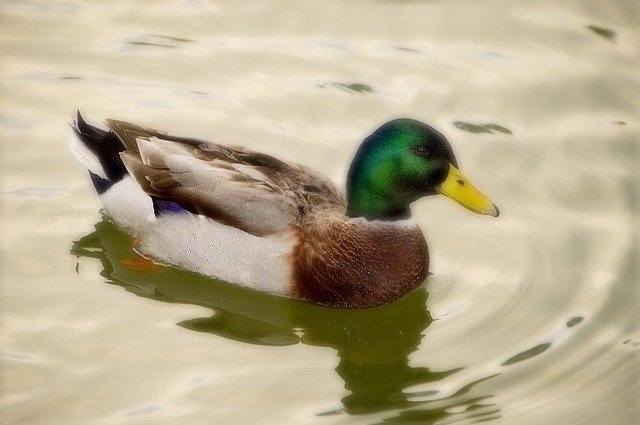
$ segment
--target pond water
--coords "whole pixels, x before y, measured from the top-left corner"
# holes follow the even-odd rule
[[[639,16],[636,2],[537,1],[281,1],[243,2],[173,1],[105,2],[6,0],[1,2],[2,274],[1,421],[7,424],[431,424],[486,422],[500,424],[629,424],[640,419],[640,341],[638,297],[638,198]],[[170,131],[244,145],[311,166],[343,185],[351,157],[363,137],[387,119],[407,115],[433,124],[450,138],[464,172],[497,203],[503,213],[497,220],[474,215],[447,200],[430,197],[413,204],[413,214],[426,235],[432,256],[431,274],[424,286],[400,301],[375,309],[356,311],[334,310],[255,292],[169,267],[134,268],[131,239],[100,214],[100,204],[83,170],[67,149],[69,123],[77,107],[94,123],[112,117]]]

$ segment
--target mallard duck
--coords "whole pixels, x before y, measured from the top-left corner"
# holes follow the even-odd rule
[[[499,211],[489,199],[472,186],[461,172],[451,147],[445,136],[427,124],[408,118],[395,119],[382,125],[364,140],[357,151],[348,172],[346,196],[327,178],[312,169],[245,148],[178,136],[117,120],[107,120],[108,131],[89,125],[78,112],[70,149],[85,167],[108,215],[121,227],[135,237],[137,251],[146,258],[173,265],[232,283],[333,307],[354,308],[374,307],[399,299],[424,281],[430,267],[427,245],[419,226],[411,219],[410,204],[423,196],[443,194],[476,213],[498,217]]]

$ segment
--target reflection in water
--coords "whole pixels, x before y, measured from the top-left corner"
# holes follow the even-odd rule
[[[78,257],[88,257],[100,260],[103,267],[101,274],[110,283],[121,286],[136,295],[160,301],[200,305],[213,310],[213,316],[183,321],[177,325],[196,331],[211,333],[229,339],[252,344],[278,346],[291,345],[301,342],[309,345],[335,348],[340,360],[336,371],[344,381],[349,394],[342,399],[343,408],[318,413],[322,416],[336,414],[369,414],[379,412],[397,411],[394,416],[383,419],[383,424],[418,420],[422,423],[430,423],[454,414],[481,418],[494,417],[499,411],[495,404],[488,402],[490,396],[469,398],[464,395],[478,382],[470,383],[452,395],[440,395],[436,383],[463,369],[433,371],[426,367],[409,366],[409,355],[418,349],[425,330],[433,321],[426,307],[427,291],[421,288],[399,301],[378,308],[359,310],[343,310],[327,308],[239,287],[171,267],[147,267],[132,249],[132,238],[105,218],[96,224],[94,232],[74,242],[71,252]],[[419,386],[422,391],[412,391],[409,387]],[[430,383],[434,383],[433,389],[423,390]]]

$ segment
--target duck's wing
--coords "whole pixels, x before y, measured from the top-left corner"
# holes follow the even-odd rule
[[[109,120],[108,125],[126,148],[120,155],[128,171],[144,191],[156,199],[172,202],[193,213],[204,215],[220,222],[259,236],[277,233],[299,223],[308,211],[319,208],[346,208],[345,198],[333,183],[322,175],[304,166],[288,163],[269,155],[244,148],[213,143],[197,139],[178,137],[124,122]]]

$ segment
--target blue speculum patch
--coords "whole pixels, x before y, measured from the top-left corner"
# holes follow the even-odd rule
[[[154,211],[156,217],[160,215],[165,212],[170,212],[177,213],[187,211],[176,202],[163,200],[154,197],[150,197],[152,198]]]

